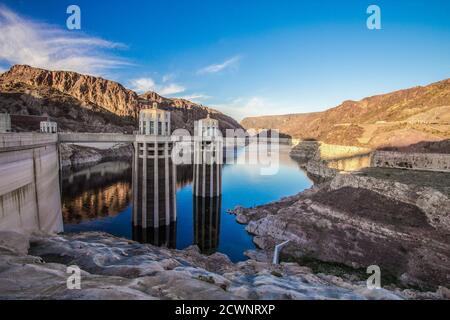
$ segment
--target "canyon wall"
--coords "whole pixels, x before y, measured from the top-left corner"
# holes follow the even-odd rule
[[[450,78],[425,86],[411,88],[365,98],[359,101],[345,101],[336,107],[328,109],[322,112],[252,117],[243,119],[240,124],[245,128],[264,129],[278,129],[281,134],[290,135],[293,139],[306,140],[316,140],[335,145],[361,146],[376,149],[387,147],[403,147],[426,141],[440,141],[450,138]]]
[[[299,161],[304,168],[310,173],[314,175],[326,178],[332,178],[340,171],[357,171],[361,169],[369,167],[417,170],[425,170],[443,172],[450,172],[450,154],[446,153],[442,153],[408,152],[372,150],[368,148],[349,146],[333,145],[315,141],[303,141],[291,149],[291,156]]]
[[[372,153],[371,167],[397,168],[404,169],[426,170],[446,172],[450,172],[450,154],[422,153],[411,153],[388,151],[376,151]]]
[[[442,229],[446,231],[450,230],[450,216],[447,214],[450,207],[450,199],[448,194],[444,191],[437,188],[424,185],[391,179],[385,177],[381,178],[377,176],[369,170],[362,173],[352,174],[339,174],[330,182],[330,190],[337,190],[343,188],[358,188],[372,191],[395,201],[399,201],[413,205],[420,209],[426,215],[427,221],[430,225],[437,229]],[[426,179],[426,173],[419,176],[420,179],[410,179],[422,181]],[[449,175],[443,175],[440,179],[448,179]]]
[[[301,159],[330,160],[334,160],[350,158],[356,156],[361,156],[369,154],[372,150],[369,148],[354,146],[338,145],[328,144],[323,142],[315,141],[302,141],[295,146],[294,146],[291,152],[291,156],[295,158]]]
[[[181,128],[193,132],[194,121],[204,118],[209,114],[213,118],[219,121],[220,130],[243,128],[234,119],[216,110],[184,99],[166,98],[154,92],[150,92],[140,95],[132,90],[126,88],[117,82],[97,77],[66,71],[53,71],[36,68],[24,65],[15,65],[9,70],[0,75],[0,112],[25,116],[30,115],[45,115],[58,123],[58,130],[65,132],[113,132],[132,133],[136,128],[136,120],[141,109],[148,108],[157,103],[159,108],[172,112],[171,120],[173,129]],[[39,128],[25,125],[21,120],[12,123],[13,130],[22,131],[39,130]]]
[[[368,148],[353,146],[340,145],[336,145],[324,143],[320,143],[319,150],[320,154],[320,158],[324,160],[334,160],[350,158],[358,156],[368,155],[372,150]]]

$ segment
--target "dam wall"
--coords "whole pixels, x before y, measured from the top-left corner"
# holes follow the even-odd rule
[[[63,232],[59,178],[59,164],[57,135],[32,133],[15,134],[0,134],[0,231],[6,231],[31,232],[39,230],[50,232]]]

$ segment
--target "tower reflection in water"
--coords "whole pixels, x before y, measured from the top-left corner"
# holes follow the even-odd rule
[[[220,226],[221,196],[215,197],[200,197],[194,196],[193,200],[194,214],[194,241],[202,253],[207,255],[215,253],[219,245]]]
[[[171,130],[170,119],[170,112],[158,109],[155,103],[152,108],[141,110],[139,118],[139,133],[134,144],[135,153],[134,158],[133,183],[133,239],[142,243],[149,243],[157,246],[176,247],[176,166],[172,163],[171,154],[173,144],[170,137]]]
[[[220,225],[222,181],[223,143],[217,120],[211,119],[208,114],[208,118],[196,121],[194,130],[195,134],[194,149],[194,168],[193,205],[194,227],[194,242],[200,249],[203,254],[211,254],[216,252],[219,245]]]

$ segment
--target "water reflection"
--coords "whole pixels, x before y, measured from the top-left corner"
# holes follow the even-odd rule
[[[217,172],[210,175],[201,176],[202,168],[198,167],[199,178],[195,183],[193,177],[194,167],[186,165],[176,167],[176,184],[175,196],[177,201],[176,216],[174,223],[154,228],[141,228],[133,217],[132,174],[133,161],[102,163],[89,168],[71,172],[66,172],[63,178],[63,188],[64,228],[66,232],[103,231],[117,236],[144,242],[180,249],[196,244],[206,254],[217,252],[226,253],[233,262],[247,259],[242,252],[254,248],[251,236],[245,231],[245,227],[236,223],[234,216],[227,214],[226,210],[231,209],[238,205],[249,207],[277,200],[284,196],[292,195],[308,187],[312,184],[289,156],[290,149],[282,147],[280,155],[280,172],[273,176],[260,176],[260,166],[248,164],[244,165],[222,165],[216,169],[220,171],[220,179],[215,179]],[[210,194],[219,194],[219,196],[202,196],[203,192],[199,192],[200,196],[195,194],[194,184],[210,180],[212,176],[213,180],[205,189],[200,184],[197,189],[211,190],[211,184],[214,188]],[[204,172],[212,172],[206,163]],[[166,171],[158,165],[158,173]],[[154,199],[155,195],[147,193],[147,197]],[[245,156],[242,149],[238,156]],[[147,212],[155,212],[147,206]]]
[[[166,226],[176,221],[176,167],[172,160],[171,155],[172,144],[167,142],[165,143],[143,142],[135,144],[135,167],[133,171],[133,187],[134,196],[133,225],[141,227],[145,229],[150,228],[158,228],[162,226]]]
[[[64,222],[72,224],[88,220],[107,217],[113,217],[120,213],[128,206],[131,200],[131,167],[130,163],[124,162],[105,162],[78,171],[64,172],[62,182],[62,211]]]
[[[201,252],[205,254],[211,254],[217,251],[219,245],[220,225],[220,218],[222,198],[221,196],[217,197],[201,197],[193,196],[193,203],[194,227],[194,244],[198,246]]]
[[[194,142],[194,169],[193,200],[194,242],[203,254],[211,254],[217,251],[219,245],[220,227],[220,219],[222,196],[222,174],[223,144],[221,140],[210,136],[203,136],[203,139]],[[215,127],[218,133],[218,123],[212,119],[205,119],[206,128],[213,132]],[[206,134],[208,130],[204,130]]]
[[[162,226],[158,228],[143,228],[139,226],[133,226],[132,239],[141,243],[148,243],[157,246],[162,246],[170,248],[176,248],[176,223],[170,223],[172,224]]]
[[[176,228],[172,227],[176,221],[176,189],[177,185],[176,180],[177,176],[176,171],[176,166],[172,161],[171,153],[173,145],[170,141],[159,142],[154,141],[144,135],[141,141],[135,143],[135,148],[133,178],[133,197],[134,201],[133,210],[133,239],[137,241],[149,243],[160,246],[176,247]]]
[[[327,161],[327,166],[334,169],[341,171],[356,171],[360,170],[364,168],[370,167],[371,159],[371,154],[361,154],[363,155],[358,155],[337,159]]]
[[[176,173],[177,177],[176,186],[177,186],[177,190],[181,189],[189,185],[193,182],[193,166],[191,165],[179,165],[178,164]]]

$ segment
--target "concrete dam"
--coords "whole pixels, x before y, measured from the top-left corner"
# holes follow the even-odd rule
[[[205,234],[215,235],[220,223],[217,217],[220,204],[223,156],[224,148],[228,144],[235,146],[235,137],[221,139],[218,120],[207,118],[195,122],[196,139],[189,137],[189,141],[180,141],[181,137],[171,136],[170,113],[155,108],[141,111],[140,118],[139,132],[133,135],[117,133],[57,133],[56,126],[51,127],[52,123],[41,123],[41,133],[31,132],[24,133],[10,132],[0,133],[0,230],[14,231],[31,233],[38,230],[57,233],[63,232],[63,220],[61,200],[60,159],[59,145],[63,143],[128,143],[134,145],[134,158],[132,166],[133,178],[133,227],[144,229],[139,233],[150,239],[162,239],[164,243],[172,243],[172,236],[175,232],[170,227],[177,221],[176,208],[176,164],[172,163],[171,151],[176,144],[186,142],[193,144],[193,156],[196,164],[194,168],[194,195],[198,198],[196,203],[197,221],[202,221],[202,226],[197,229],[198,242],[205,243]],[[217,246],[217,240],[203,246],[213,251]],[[257,140],[271,143],[272,138],[255,137]],[[161,228],[167,230],[159,236],[154,231]],[[249,141],[247,136],[242,142]],[[98,170],[104,171],[100,166]]]
[[[57,134],[23,133],[6,133],[0,135],[0,231],[19,231],[32,232],[38,230],[50,232],[63,232],[63,224],[61,212],[59,173],[58,138]]]

